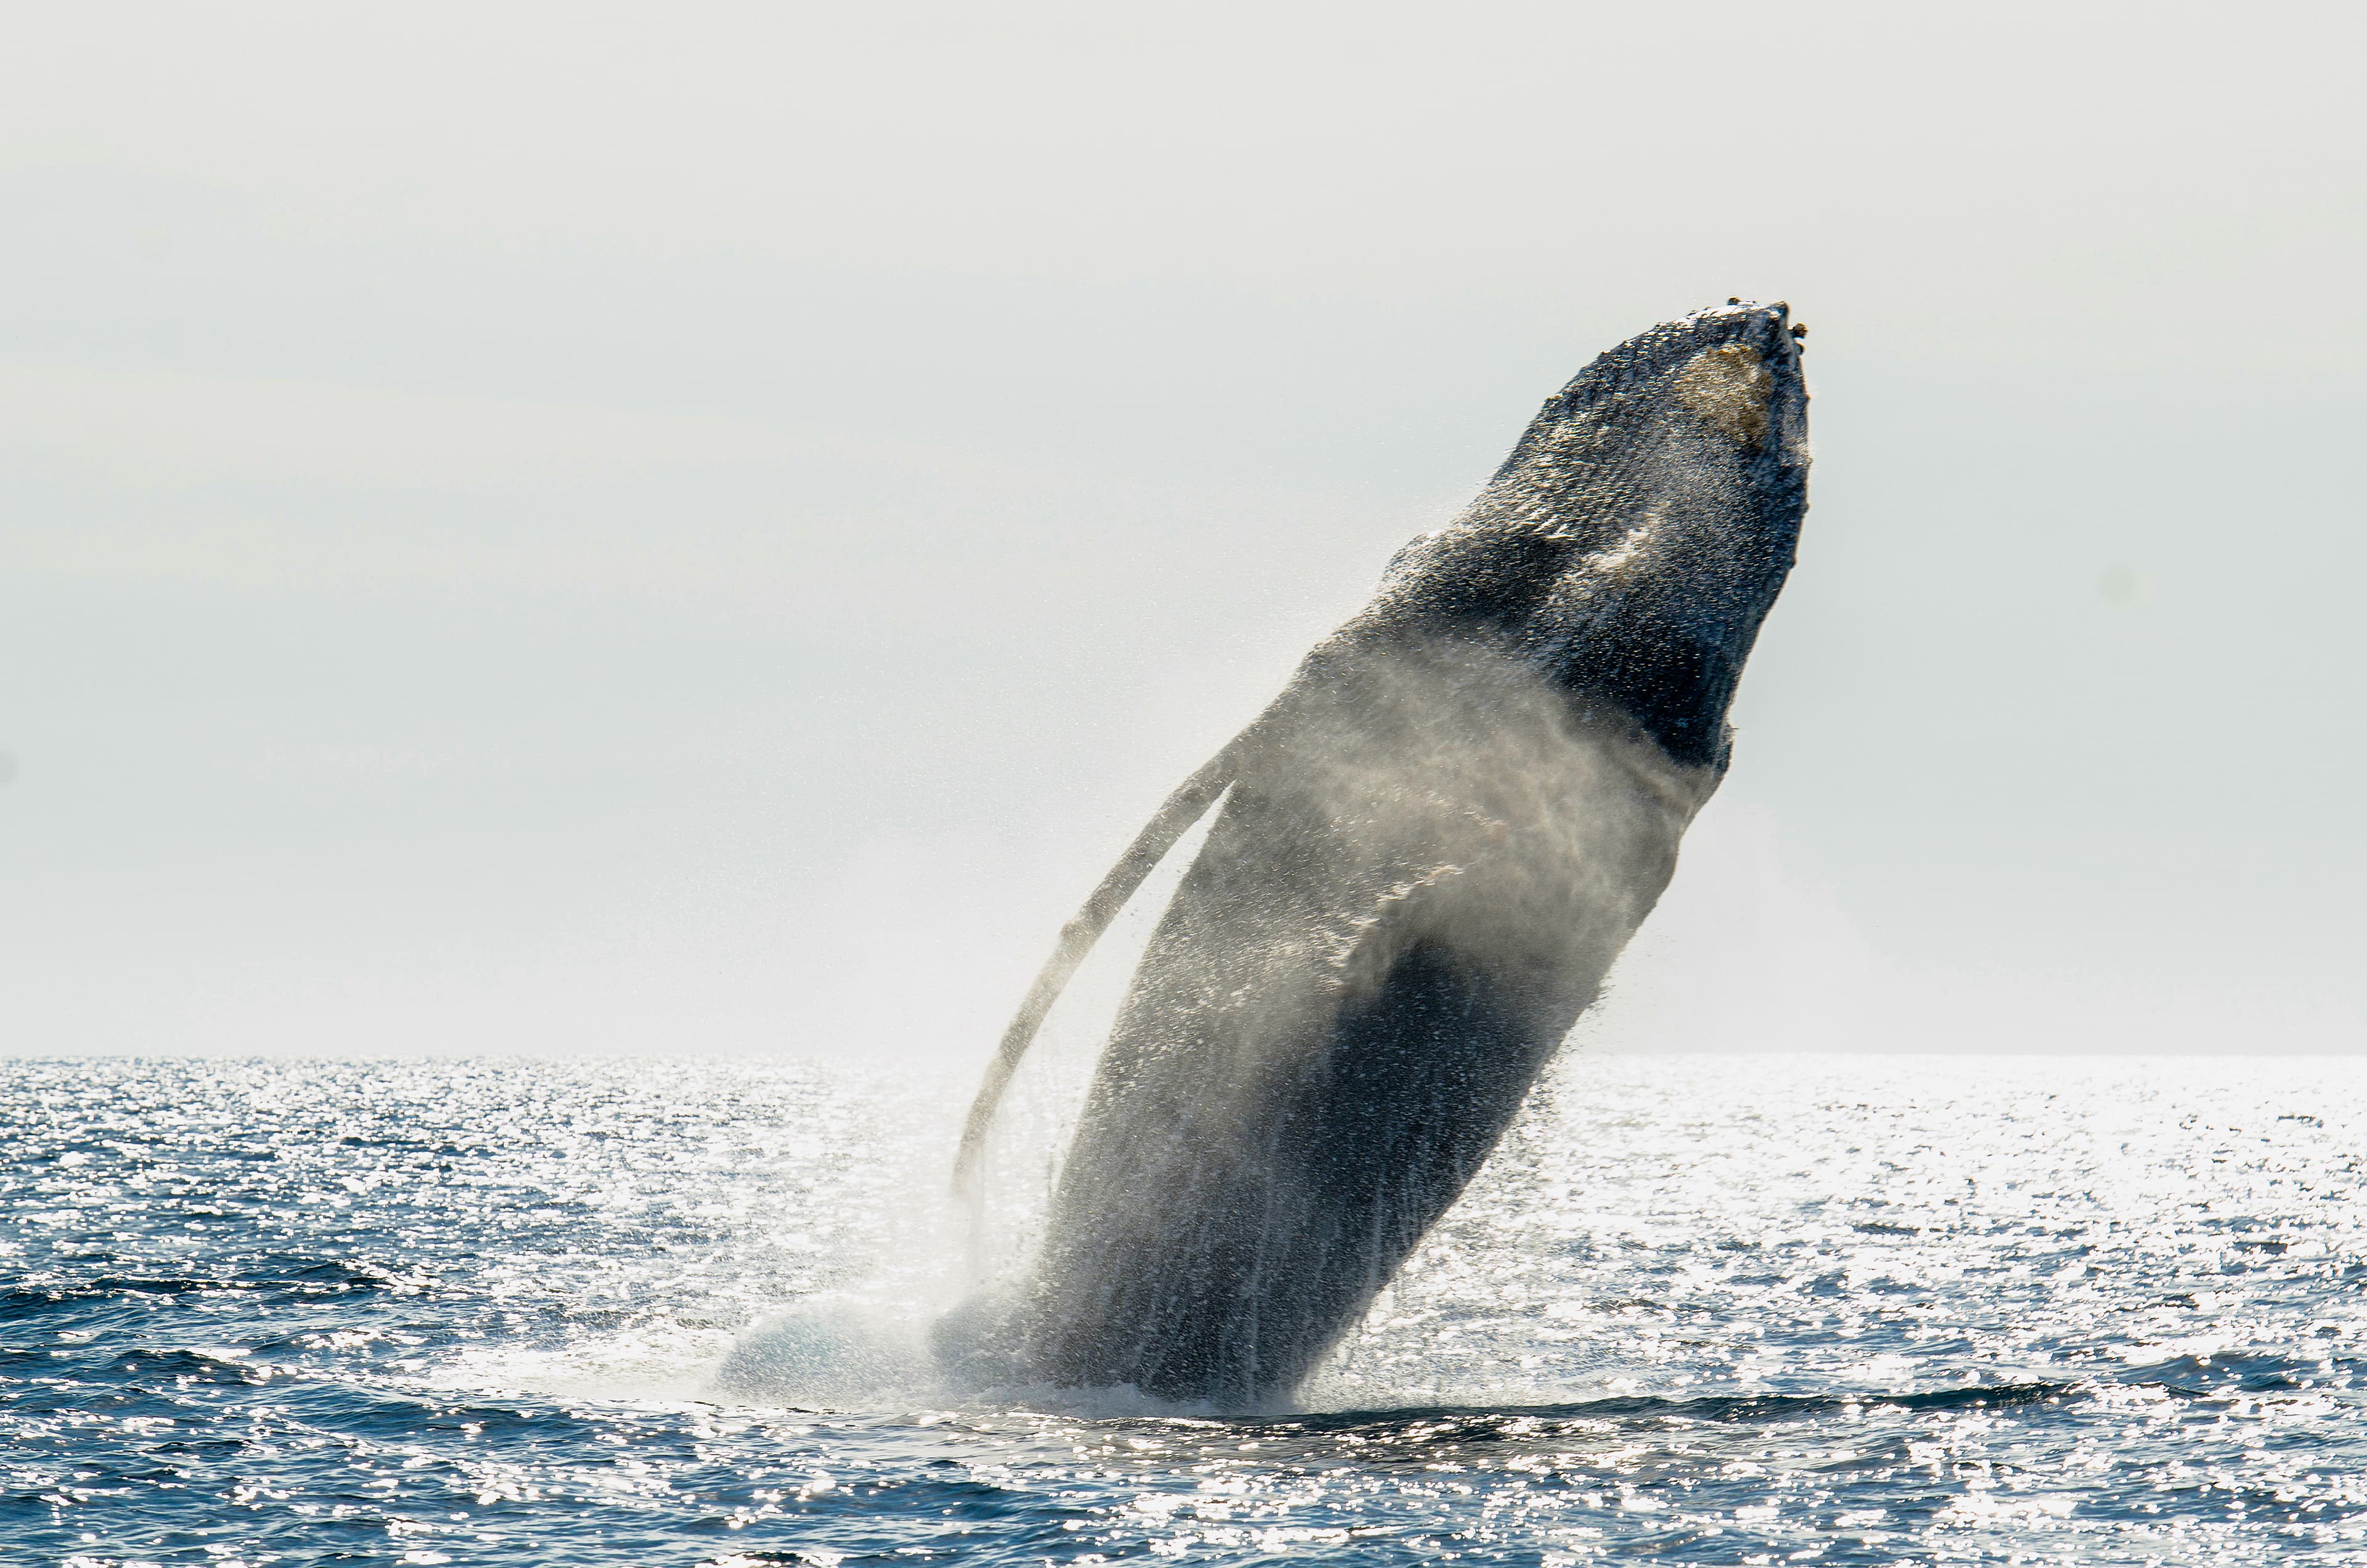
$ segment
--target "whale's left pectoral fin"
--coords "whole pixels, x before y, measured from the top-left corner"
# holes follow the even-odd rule
[[[1064,924],[1058,942],[1007,1030],[967,1118],[956,1164],[956,1190],[968,1192],[997,1106],[1019,1064],[1058,998],[1094,944],[1146,878],[1181,838],[1206,814],[1239,774],[1246,753],[1261,725],[1251,725],[1195,773],[1171,795],[1101,882],[1075,918]]]

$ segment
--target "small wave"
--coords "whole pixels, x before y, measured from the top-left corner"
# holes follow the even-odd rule
[[[1535,1431],[1543,1425],[1588,1426],[1658,1421],[1733,1425],[1778,1422],[1880,1408],[1923,1411],[2023,1405],[2079,1394],[2087,1385],[2073,1382],[2031,1382],[1974,1385],[1907,1393],[1699,1395],[1691,1397],[1625,1395],[1531,1405],[1428,1405],[1319,1413],[1250,1420],[1240,1426],[1288,1432],[1472,1438],[1494,1431]]]
[[[393,1275],[340,1260],[297,1258],[265,1259],[238,1270],[211,1275],[108,1274],[22,1283],[0,1294],[0,1322],[65,1313],[79,1313],[111,1303],[150,1303],[155,1300],[235,1292],[254,1300],[269,1301],[391,1290],[405,1282]]]

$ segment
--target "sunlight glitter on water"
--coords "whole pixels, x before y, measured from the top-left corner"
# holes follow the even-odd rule
[[[2367,1449],[2358,1435],[2367,1249],[2357,1210],[2367,1076],[2348,1061],[1591,1057],[1567,1057],[1493,1164],[1292,1412],[1222,1421],[1104,1394],[948,1389],[917,1348],[930,1313],[957,1294],[969,1259],[944,1177],[963,1086],[812,1063],[122,1061],[0,1064],[9,1201],[0,1225],[0,1429],[7,1445],[0,1540],[38,1562],[531,1562],[1196,1560],[1845,1562],[2354,1562],[2367,1548]],[[727,1355],[788,1337],[807,1410],[759,1377],[718,1384]]]

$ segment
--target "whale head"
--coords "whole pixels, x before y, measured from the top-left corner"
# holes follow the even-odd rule
[[[1479,635],[1539,670],[1587,717],[1633,723],[1682,764],[1724,768],[1729,748],[1726,716],[1744,661],[1795,558],[1809,464],[1801,345],[1787,306],[1735,300],[1655,327],[1599,356],[1546,403],[1488,485],[1451,526],[1410,544],[1395,563],[1362,629],[1465,639]]]

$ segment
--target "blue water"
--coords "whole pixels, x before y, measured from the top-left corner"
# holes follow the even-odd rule
[[[1298,1408],[1228,1420],[1100,1393],[946,1388],[917,1346],[927,1317],[980,1262],[942,1188],[962,1085],[923,1075],[794,1062],[0,1062],[7,1200],[0,1228],[0,1562],[108,1564],[1269,1562],[2354,1562],[2367,1559],[2366,1238],[2359,1206],[2367,1075],[2342,1062],[1586,1057],[1568,1059],[1494,1164]]]

